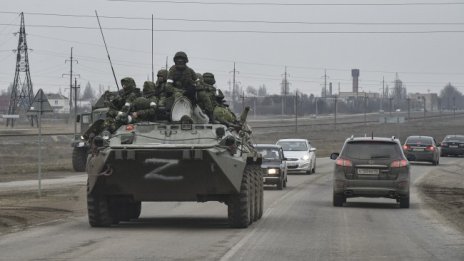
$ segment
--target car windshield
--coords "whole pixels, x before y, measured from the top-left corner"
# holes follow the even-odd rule
[[[395,143],[387,142],[375,142],[368,141],[370,142],[350,142],[345,145],[341,154],[342,158],[343,157],[354,159],[396,159],[400,157],[401,153],[399,146]]]
[[[464,136],[446,136],[444,140],[444,141],[448,142],[451,141],[464,142]]]
[[[279,152],[279,150],[275,148],[259,148],[259,147],[257,148],[258,152],[262,154],[264,160],[275,160],[280,159]]]
[[[432,139],[427,137],[411,137],[406,140],[406,144],[415,144],[428,145],[432,145]]]
[[[282,146],[283,150],[286,151],[307,151],[308,149],[306,142],[302,141],[281,141],[277,143],[278,145]]]

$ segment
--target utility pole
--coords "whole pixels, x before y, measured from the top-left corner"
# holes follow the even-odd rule
[[[337,100],[338,96],[336,94],[334,98],[335,99],[334,106],[334,127],[336,130],[337,126]]]
[[[383,76],[382,85],[382,92],[381,101],[380,110],[383,110],[383,104],[385,93],[385,81]]]
[[[74,136],[76,140],[77,138],[76,139],[77,132],[77,120],[76,122],[77,114],[77,98],[78,94],[77,89],[80,88],[80,85],[77,85],[77,79],[75,76],[74,80],[75,79],[74,87],[71,88],[74,88]]]
[[[407,100],[408,114],[408,120],[410,120],[410,98],[409,97],[405,100]]]
[[[457,97],[453,96],[452,100],[453,98],[453,119],[455,119],[455,111],[456,111],[455,98]]]
[[[283,116],[286,112],[286,105],[287,97],[288,87],[287,70],[287,66],[285,66],[284,76],[284,80],[282,88],[282,103],[281,101],[282,107],[282,114]]]
[[[71,47],[71,53],[70,58],[69,60],[65,60],[65,64],[66,62],[70,62],[70,73],[68,74],[62,74],[62,77],[66,75],[69,75],[70,82],[69,105],[69,114],[71,115],[73,103],[72,95],[73,83],[73,64],[74,62],[78,63],[78,61],[74,59],[73,54],[73,47]],[[79,76],[77,73],[76,76]]]
[[[324,89],[323,94],[324,92],[324,97],[326,97],[327,93],[327,75],[326,70],[325,68],[324,79]]]
[[[367,106],[367,95],[368,94],[364,93],[364,125],[367,125],[367,118],[366,114]]]
[[[236,100],[236,94],[237,96],[236,90],[237,92],[236,87],[236,74],[240,72],[236,71],[236,65],[234,61],[233,71],[230,71],[233,73],[232,88],[232,102],[233,106],[235,106]]]
[[[154,17],[152,13],[152,29],[151,31],[152,35],[151,33],[152,39],[152,44],[151,48],[152,53],[151,57],[152,67],[152,82],[154,82]]]
[[[295,93],[295,103],[294,101],[295,105],[295,133],[298,133],[298,90],[296,90]]]

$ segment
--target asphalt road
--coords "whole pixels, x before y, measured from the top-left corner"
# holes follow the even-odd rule
[[[332,207],[332,179],[331,172],[334,162],[327,159],[318,159],[317,173],[312,175],[289,175],[288,188],[282,192],[268,187],[265,192],[265,213],[262,219],[247,229],[231,229],[227,227],[226,206],[218,203],[144,203],[140,220],[109,228],[90,228],[85,217],[48,224],[0,237],[0,260],[422,260],[464,260],[464,234],[447,225],[433,210],[427,209],[418,197],[416,187],[412,186],[411,209],[400,209],[393,200],[360,198],[348,200],[346,207],[336,208]],[[412,179],[414,183],[435,167],[423,164],[412,166]],[[464,159],[442,158],[441,165]]]

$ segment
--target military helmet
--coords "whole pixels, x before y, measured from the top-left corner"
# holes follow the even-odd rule
[[[205,72],[203,75],[204,82],[208,84],[213,85],[217,82],[215,82],[214,74],[213,74],[209,72]]]
[[[121,80],[121,85],[122,85],[124,89],[128,89],[128,90],[133,89],[137,88],[136,87],[136,85],[134,79],[130,77],[126,77],[122,79]],[[125,88],[124,87],[125,85]]]
[[[182,51],[180,51],[176,53],[173,59],[174,61],[178,58],[182,58],[185,59],[186,62],[188,62],[188,58],[186,53]]]
[[[160,69],[157,73],[157,77],[164,77],[166,80],[168,73],[169,72],[165,69]]]
[[[216,89],[216,99],[218,100],[222,100],[224,99],[224,95],[222,91],[220,89]]]

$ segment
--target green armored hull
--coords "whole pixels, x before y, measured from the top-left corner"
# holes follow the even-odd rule
[[[221,124],[142,123],[122,126],[117,132],[103,140],[104,144],[97,149],[88,159],[87,165],[88,181],[88,199],[89,221],[92,226],[106,226],[138,218],[142,201],[193,201],[197,202],[218,201],[227,204],[229,222],[232,227],[245,227],[262,217],[263,188],[260,156],[246,138],[246,133],[229,129]]]

